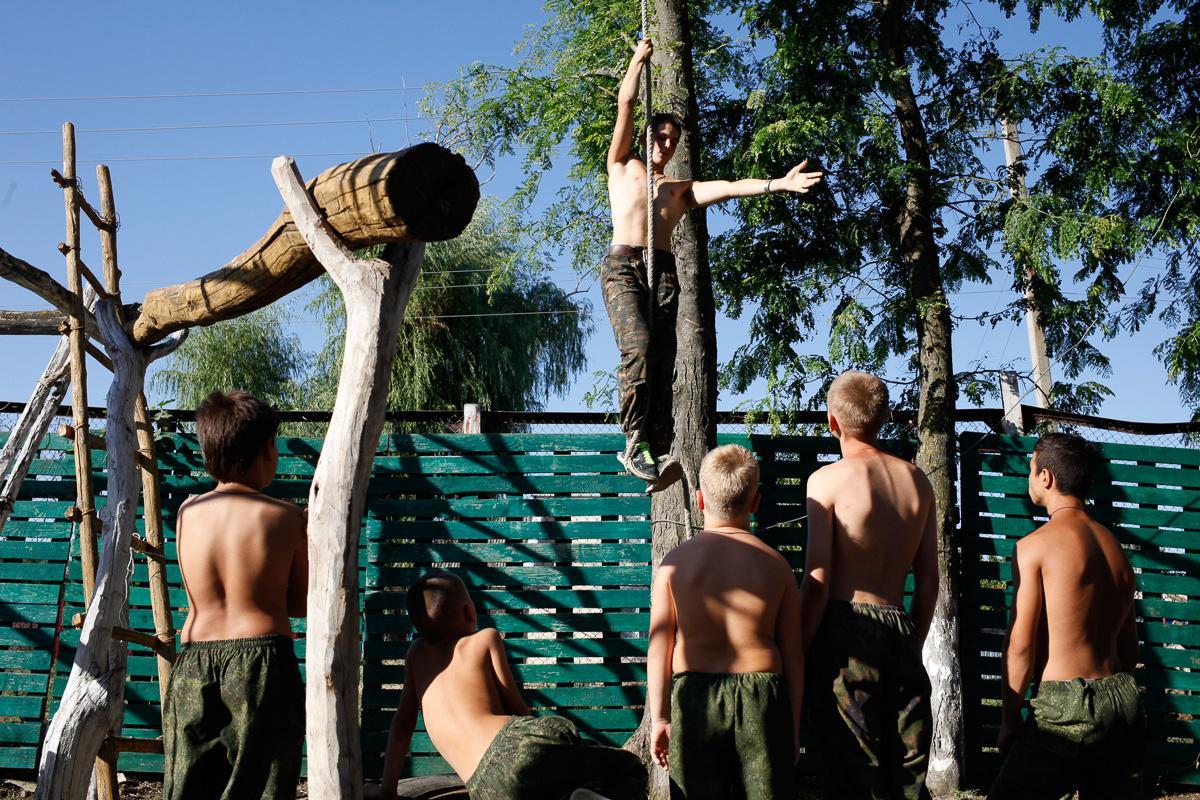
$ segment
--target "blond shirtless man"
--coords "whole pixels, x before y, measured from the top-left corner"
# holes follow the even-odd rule
[[[704,516],[704,530],[663,558],[652,588],[647,688],[652,721],[652,754],[658,764],[669,769],[673,797],[758,800],[793,800],[803,676],[798,589],[792,568],[780,554],[749,532],[750,517],[759,504],[759,468],[754,455],[739,445],[728,445],[709,452],[701,463],[697,501]]]
[[[674,460],[667,457],[673,433],[670,423],[649,414],[652,395],[659,402],[670,403],[676,348],[676,317],[679,287],[671,241],[673,230],[686,212],[731,199],[781,192],[807,193],[823,173],[804,170],[807,160],[792,169],[783,178],[703,181],[671,179],[663,172],[673,156],[684,128],[678,118],[664,112],[652,116],[653,141],[650,162],[655,181],[654,286],[648,286],[645,252],[647,244],[647,165],[634,154],[634,124],[640,75],[653,52],[652,42],[647,38],[639,42],[619,90],[617,115],[607,158],[608,187],[613,225],[613,241],[600,274],[603,294],[621,358],[618,373],[621,428],[626,437],[626,448],[619,461],[633,474],[650,483],[650,489],[660,490],[683,474]]]
[[[929,681],[921,660],[921,649],[933,615],[937,594],[936,522],[933,489],[920,469],[879,449],[877,433],[890,416],[886,386],[875,376],[849,371],[833,381],[827,395],[829,429],[838,440],[843,458],[818,470],[808,479],[806,571],[801,588],[804,639],[807,656],[806,715],[813,726],[813,743],[819,753],[827,798],[916,798],[929,796],[924,784],[932,730]],[[904,609],[904,587],[910,568],[916,578],[911,614]]]
[[[243,391],[210,394],[196,412],[196,430],[207,471],[218,481],[215,489],[190,498],[181,506],[176,523],[177,556],[190,608],[181,634],[182,648],[172,670],[163,717],[165,758],[164,795],[167,800],[199,800],[203,798],[295,798],[300,769],[304,729],[304,690],[294,649],[289,617],[305,617],[307,586],[306,514],[299,507],[261,494],[274,478],[279,456],[275,441],[279,420],[273,408]]]
[[[462,581],[451,573],[438,570],[424,575],[410,586],[406,599],[409,616],[419,635],[406,654],[404,684],[399,705],[391,723],[382,784],[371,795],[394,798],[420,711],[432,744],[466,784],[471,800],[554,800],[594,798],[592,791],[612,800],[643,800],[646,796],[646,771],[637,757],[628,751],[586,743],[571,722],[559,716],[532,716],[510,668],[501,636],[493,629],[477,630],[476,610]]]
[[[1079,436],[1052,432],[1041,437],[1030,462],[1029,493],[1033,502],[1047,510],[1049,521],[1019,541],[1013,561],[1015,598],[1003,662],[1003,713],[998,745],[1006,758],[989,798],[1073,798],[1135,798],[1142,797],[1141,768],[1144,745],[1144,721],[1139,692],[1132,674],[1139,657],[1134,604],[1135,577],[1121,546],[1111,532],[1090,517],[1084,504],[1098,457],[1093,447]],[[1027,720],[1021,721],[1026,691],[1033,685]]]

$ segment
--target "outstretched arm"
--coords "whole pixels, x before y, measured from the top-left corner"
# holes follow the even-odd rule
[[[618,98],[617,115],[607,159],[607,167],[610,171],[615,166],[625,164],[632,156],[634,114],[636,110],[638,90],[643,67],[652,55],[653,47],[651,40],[647,38],[639,41],[620,88]]]
[[[713,181],[697,181],[693,183],[688,196],[689,207],[702,207],[718,203],[737,197],[750,197],[781,192],[807,193],[812,187],[821,180],[823,173],[815,170],[805,171],[809,161],[805,160],[793,168],[784,177],[765,179],[745,179],[734,181],[717,180]]]

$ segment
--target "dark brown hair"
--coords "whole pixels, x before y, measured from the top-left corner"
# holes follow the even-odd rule
[[[459,577],[446,570],[433,570],[423,575],[409,587],[406,599],[406,607],[410,618],[417,631],[423,636],[436,640],[448,638],[452,634],[463,603],[470,599],[465,585]]]
[[[1038,469],[1051,471],[1059,492],[1083,499],[1091,485],[1099,455],[1094,445],[1076,434],[1052,432],[1042,435],[1034,449]]]
[[[196,410],[196,432],[204,458],[205,469],[218,481],[232,481],[244,475],[278,432],[279,424],[278,414],[271,406],[243,390],[235,390],[228,392],[212,392]]]
[[[685,130],[682,121],[674,114],[670,112],[658,112],[651,117],[650,124],[651,130],[657,131],[660,126],[667,123],[673,124],[680,134]]]

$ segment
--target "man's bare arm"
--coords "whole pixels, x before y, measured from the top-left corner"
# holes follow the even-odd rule
[[[785,562],[782,567],[786,574],[784,581],[784,594],[776,622],[776,637],[783,661],[783,676],[788,689],[793,718],[792,732],[795,755],[799,756],[799,735],[804,692],[805,656],[802,628],[803,624],[799,589],[790,566]]]
[[[407,758],[417,720],[419,704],[411,666],[406,658],[404,685],[398,708],[393,717],[390,725],[381,788],[383,797],[395,797],[397,784],[402,772],[403,764]]]
[[[500,634],[495,629],[485,629],[483,633],[486,639],[491,666],[496,679],[503,709],[508,715],[531,716],[532,712],[521,694],[516,680],[512,672]]]
[[[756,179],[697,181],[693,183],[687,197],[689,207],[702,207],[722,202],[737,197],[752,197],[770,193],[772,194],[785,191],[803,194],[822,179],[823,173],[816,171],[803,171],[809,162],[805,160],[793,168],[782,178]]]
[[[308,584],[308,552],[307,527],[307,510],[299,514],[300,534],[300,539],[293,557],[288,579],[288,595],[287,599],[288,615],[293,618],[306,617]]]
[[[669,582],[675,568],[663,562],[658,568],[652,588],[647,667],[647,701],[650,707],[652,723],[651,755],[662,766],[666,766],[667,753],[666,744],[669,734],[663,735],[670,723],[671,715],[671,679],[673,671],[673,653],[676,642],[677,619]]]
[[[1020,723],[1025,694],[1033,678],[1039,622],[1044,602],[1044,593],[1039,561],[1034,558],[1027,541],[1018,544],[1013,560],[1014,606],[1006,641],[1002,665],[1002,722],[999,743],[1002,748],[1008,743]]]
[[[806,559],[804,576],[800,589],[803,638],[803,650],[808,653],[825,612],[829,595],[829,580],[832,567],[833,508],[832,499],[826,496],[825,477],[818,472],[809,478],[808,484],[807,513],[806,525],[808,534],[805,550]]]
[[[939,589],[937,538],[937,528],[938,512],[932,490],[924,476],[921,476],[922,485],[921,489],[922,493],[928,492],[928,515],[921,541],[913,564],[914,582],[914,594],[912,602],[912,615],[919,643],[923,646],[935,612]]]
[[[611,170],[614,166],[625,164],[632,156],[634,118],[641,75],[645,63],[649,60],[653,50],[652,41],[648,38],[639,42],[620,87],[618,98],[617,114],[607,159],[607,167]]]

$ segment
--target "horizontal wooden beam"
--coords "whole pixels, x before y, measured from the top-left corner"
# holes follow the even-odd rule
[[[326,170],[307,185],[325,220],[347,246],[354,249],[402,241],[438,241],[457,237],[471,220],[479,198],[479,182],[462,157],[438,145],[426,142],[395,153],[380,153]],[[190,282],[150,291],[131,317],[130,329],[136,344],[150,344],[177,330],[233,318],[263,307],[316,279],[324,271],[285,210],[257,242],[223,267]]]
[[[61,335],[65,332],[66,318],[62,312],[57,310],[42,310],[38,311],[0,311],[0,335]]]
[[[128,752],[150,754],[162,754],[164,751],[163,738],[146,738],[115,736],[110,734],[105,740],[116,752]]]
[[[63,313],[69,316],[73,314],[73,295],[49,274],[0,248],[0,278],[4,278],[37,294]],[[100,339],[99,329],[92,314],[84,310],[84,324],[88,335],[93,338]]]
[[[113,628],[112,639],[140,645],[152,650],[159,656],[173,662],[175,655],[173,643],[163,642],[154,635],[118,626]],[[82,628],[85,616],[83,613],[77,613],[72,616],[71,624],[73,628]]]

